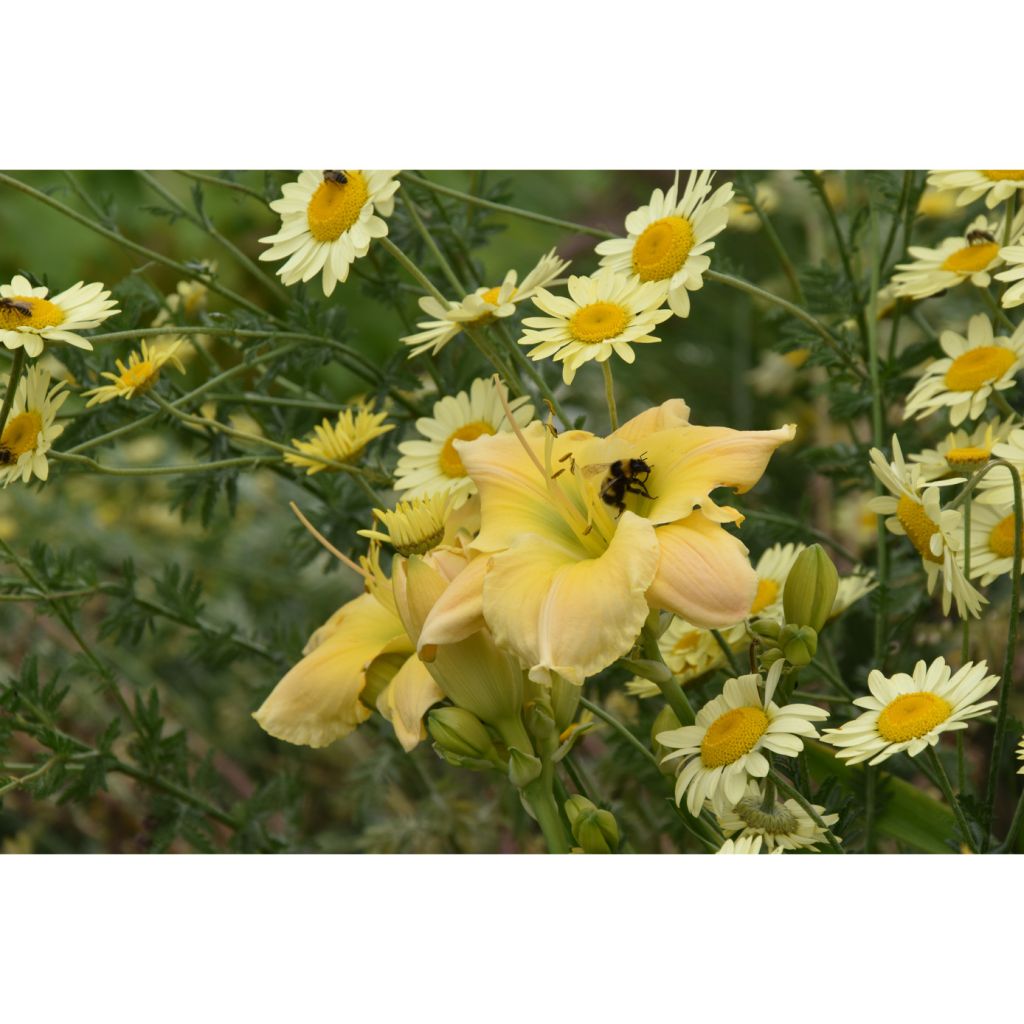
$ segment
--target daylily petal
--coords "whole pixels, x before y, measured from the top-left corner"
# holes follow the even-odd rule
[[[423,624],[418,646],[450,644],[466,638],[486,625],[483,615],[483,583],[489,560],[487,556],[478,556],[468,563],[465,569],[455,577],[441,596],[435,602]]]
[[[741,493],[747,491],[761,478],[772,454],[779,445],[793,439],[796,426],[788,425],[777,430],[761,431],[739,431],[723,427],[681,427],[657,432],[639,440],[646,450],[645,458],[653,469],[647,487],[655,497],[646,516],[656,524],[670,523],[685,517],[696,507],[706,505],[711,509],[717,508],[709,496],[716,487],[729,486]]]
[[[427,734],[422,720],[427,708],[443,699],[444,695],[425,665],[415,654],[407,659],[386,688],[378,697],[377,707],[380,712],[393,726],[396,736],[406,752],[412,750]]]
[[[345,605],[313,636],[321,638],[308,654],[284,676],[253,716],[262,728],[272,736],[292,743],[323,747],[347,734],[369,717],[370,711],[360,701],[368,665],[386,648],[406,637],[399,619],[370,594],[364,594]]]
[[[664,402],[659,406],[648,409],[624,423],[610,436],[627,440],[642,442],[649,435],[662,430],[688,425],[690,409],[684,400],[676,398]]]
[[[575,548],[564,547],[536,534],[521,536],[509,550],[494,556],[484,582],[484,616],[498,644],[515,652],[530,668],[530,678],[547,683],[554,672],[578,685],[629,651],[649,612],[645,596],[658,564],[658,542],[651,524],[627,511],[622,515],[608,549],[597,558],[582,558]]]
[[[748,614],[757,589],[757,578],[747,556],[747,549],[739,539],[698,511],[679,522],[659,527],[656,533],[661,552],[657,573],[647,595],[651,607],[669,610],[694,625],[706,628],[717,628],[739,622]]]

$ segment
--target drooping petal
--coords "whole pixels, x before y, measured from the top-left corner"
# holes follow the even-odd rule
[[[468,563],[465,569],[455,577],[434,604],[423,624],[419,639],[419,646],[450,644],[464,639],[485,626],[483,614],[483,583],[489,560],[487,556],[478,556]]]
[[[562,546],[538,534],[522,536],[509,550],[494,556],[484,582],[483,614],[498,644],[515,652],[530,668],[530,678],[547,683],[555,672],[576,685],[630,651],[649,611],[645,597],[657,567],[660,549],[652,525],[628,511],[623,514],[607,550],[598,557],[582,558],[575,547]]]
[[[684,400],[676,398],[662,403],[643,412],[624,423],[610,436],[627,440],[641,442],[649,435],[663,430],[688,425],[690,409]]]
[[[428,708],[443,699],[444,695],[424,663],[414,654],[409,657],[377,700],[377,709],[392,724],[397,738],[405,751],[411,751],[426,735],[422,719]]]
[[[724,485],[741,493],[750,489],[761,477],[772,454],[779,445],[793,439],[796,426],[788,425],[777,430],[759,431],[739,431],[723,427],[681,427],[657,432],[639,440],[646,449],[646,460],[652,468],[647,487],[655,498],[646,516],[656,524],[670,523],[688,516],[697,506],[705,506],[712,510],[718,508],[709,496],[711,491]]]
[[[371,661],[391,645],[399,644],[403,638],[410,652],[411,648],[399,619],[370,594],[364,594],[344,606],[329,620],[330,630],[320,634],[319,642],[281,680],[253,716],[266,732],[280,740],[315,747],[323,747],[344,736],[369,717],[370,711],[359,700],[365,682],[366,670]]]
[[[656,575],[647,595],[651,607],[668,610],[698,627],[717,628],[737,623],[748,614],[756,592],[757,576],[750,564],[746,548],[738,538],[697,510],[682,521],[659,527],[656,532],[661,554]]]

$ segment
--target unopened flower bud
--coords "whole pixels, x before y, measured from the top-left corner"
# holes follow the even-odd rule
[[[777,621],[769,619],[760,619],[753,622],[750,626],[751,631],[760,637],[765,639],[776,640],[779,638],[781,627]]]
[[[773,648],[763,652],[760,657],[761,664],[764,669],[768,669],[777,661],[781,659],[785,656],[782,650],[778,648]]]
[[[479,720],[469,712],[461,708],[453,707],[447,707],[433,710],[428,717],[427,725],[430,735],[441,752],[453,754],[457,757],[487,761],[497,765],[501,765],[501,760],[488,732]]]
[[[620,838],[617,824],[611,812],[598,809],[592,802],[581,796],[573,796],[566,801],[565,812],[569,819],[573,837],[586,853],[611,853],[618,847]]]
[[[818,632],[826,624],[833,607],[838,587],[838,573],[833,563],[820,544],[814,544],[802,552],[795,561],[788,575],[784,589],[783,602],[786,622],[800,626],[808,626]]]
[[[795,667],[802,667],[810,663],[816,654],[818,642],[817,634],[812,628],[805,626],[800,628],[796,636],[787,643],[783,649],[787,661]]]

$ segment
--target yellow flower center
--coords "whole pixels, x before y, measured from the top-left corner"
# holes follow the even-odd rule
[[[687,219],[677,216],[668,216],[652,223],[643,232],[634,245],[632,259],[633,270],[642,281],[664,280],[673,276],[684,264],[695,242],[693,227]]]
[[[720,716],[709,726],[701,743],[701,757],[704,767],[717,767],[733,763],[752,749],[765,731],[769,723],[768,717],[760,707],[747,706],[733,709]]]
[[[13,330],[23,327],[42,328],[59,326],[66,319],[62,309],[47,299],[21,296],[12,296],[0,303],[0,329]],[[22,307],[29,307],[27,315]]]
[[[949,717],[953,708],[947,701],[933,693],[925,691],[921,691],[899,696],[884,708],[878,719],[878,732],[888,742],[903,742],[923,736]]]
[[[569,320],[568,329],[574,340],[584,343],[599,343],[618,336],[629,325],[630,313],[626,308],[616,303],[599,301],[580,308]]]
[[[10,418],[0,439],[0,450],[10,454],[6,461],[14,464],[22,455],[34,450],[43,426],[42,419],[39,413],[35,411],[29,411]]]
[[[691,630],[680,637],[673,646],[673,653],[682,655],[696,648],[700,639],[700,635],[699,631]]]
[[[990,180],[995,181],[1020,181],[1024,180],[1024,170],[984,170],[980,172]]]
[[[148,359],[122,369],[119,383],[124,389],[133,388],[137,391],[143,392],[150,389],[159,377],[159,371]]]
[[[492,305],[498,305],[501,290],[501,286],[497,286],[489,289],[481,295],[483,301]],[[517,289],[513,288],[509,296],[509,301],[515,296]]]
[[[897,517],[915,548],[923,558],[933,562],[942,563],[942,558],[933,554],[929,546],[930,539],[940,529],[925,512],[922,504],[904,495],[899,498],[897,508]]]
[[[454,442],[458,440],[470,441],[484,435],[493,435],[496,431],[490,424],[483,421],[476,421],[458,428],[448,437],[443,446],[439,461],[443,473],[450,478],[466,477],[466,470],[462,461],[454,447]]]
[[[985,242],[975,245],[968,245],[951,253],[943,262],[940,269],[966,275],[976,273],[984,270],[997,254],[999,249],[998,243],[992,242]]]
[[[310,232],[317,241],[327,242],[336,240],[356,222],[362,209],[369,197],[368,189],[362,173],[358,171],[345,171],[347,181],[343,183],[325,179],[318,187],[307,208],[307,218]]]
[[[767,578],[758,580],[757,591],[750,610],[749,614],[753,615],[758,613],[773,602],[778,597],[779,585],[775,580]]]
[[[967,446],[952,449],[946,453],[945,458],[948,466],[953,469],[967,469],[972,470],[981,467],[990,457],[990,451],[984,447]]]
[[[945,385],[952,391],[974,391],[1002,376],[1015,363],[1016,357],[1011,350],[997,346],[982,346],[966,352],[956,358],[944,375]]]
[[[996,525],[992,530],[989,537],[989,546],[992,552],[1002,558],[1012,558],[1014,551],[1014,514],[1011,513]]]

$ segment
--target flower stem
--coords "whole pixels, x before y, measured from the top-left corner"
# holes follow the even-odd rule
[[[524,788],[523,793],[535,815],[548,846],[548,852],[561,854],[570,852],[570,845],[559,809],[553,795],[554,771],[550,760],[545,759],[540,776]]]
[[[1006,838],[999,848],[999,852],[1008,853],[1013,852],[1022,823],[1024,823],[1024,791],[1022,791],[1008,832]]]
[[[927,749],[927,755],[946,800],[953,812],[959,829],[972,852],[978,853],[978,848],[966,818],[954,793],[947,773],[934,747],[929,745]]]
[[[619,425],[618,420],[617,408],[614,393],[614,383],[609,359],[601,363],[604,379],[605,395],[609,413],[610,426],[611,432],[617,431]]]
[[[2,406],[0,410],[0,437],[2,437],[3,431],[8,419],[26,358],[25,349],[22,347],[14,351],[12,366]]]
[[[970,492],[964,505],[963,524],[963,533],[964,541],[963,558],[964,562],[963,571],[965,579],[970,579],[970,565],[971,543],[970,531],[971,521],[972,496]],[[968,614],[962,620],[961,667],[969,661],[970,642],[970,617]]]

